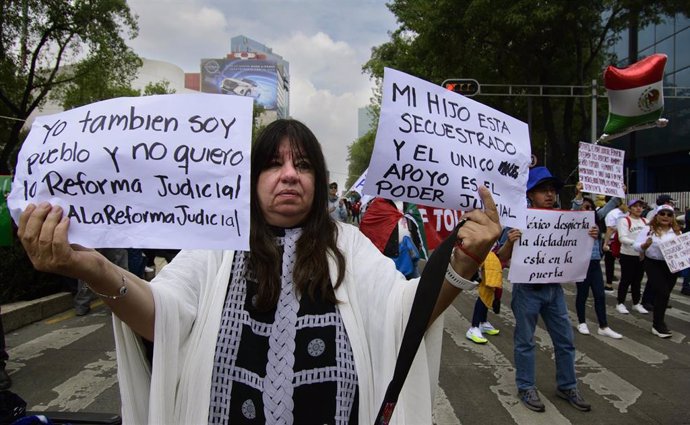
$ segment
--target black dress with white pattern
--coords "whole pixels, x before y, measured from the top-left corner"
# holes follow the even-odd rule
[[[280,245],[284,246],[281,300],[276,308],[266,312],[260,312],[252,305],[258,291],[255,275],[247,269],[247,253],[236,252],[217,341],[212,380],[209,423],[284,424],[357,424],[357,378],[352,350],[337,306],[321,300],[320,294],[316,294],[315,301],[306,295],[298,299],[293,290],[292,275],[294,247],[301,229],[288,229],[285,236],[278,238]]]

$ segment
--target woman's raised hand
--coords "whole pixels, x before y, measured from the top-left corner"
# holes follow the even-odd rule
[[[500,235],[502,230],[496,205],[489,190],[485,186],[480,186],[478,192],[484,206],[484,210],[474,210],[463,214],[462,218],[467,221],[462,225],[458,231],[457,236],[462,248],[457,250],[455,257],[460,263],[465,265],[464,269],[474,273],[479,265],[486,257]],[[472,263],[472,267],[467,267]]]

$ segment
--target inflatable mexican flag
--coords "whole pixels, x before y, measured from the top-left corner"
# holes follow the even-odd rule
[[[667,59],[666,54],[653,54],[623,69],[608,66],[604,73],[604,83],[608,93],[609,103],[609,113],[604,132],[599,141],[609,140],[637,130],[657,126],[664,127],[668,121],[661,118],[664,104],[663,95],[663,81],[664,69]]]

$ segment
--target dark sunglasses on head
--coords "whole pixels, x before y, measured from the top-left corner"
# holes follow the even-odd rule
[[[673,217],[673,213],[666,211],[660,211],[662,212],[658,212],[657,215],[662,216],[669,217]]]

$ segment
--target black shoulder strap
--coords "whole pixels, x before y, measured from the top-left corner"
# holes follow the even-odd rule
[[[387,425],[392,415],[400,393],[412,363],[420,345],[428,323],[438,298],[452,250],[456,242],[458,229],[464,224],[464,220],[459,223],[451,234],[438,246],[429,259],[424,269],[416,291],[408,322],[402,340],[393,376],[389,384],[374,425]]]

